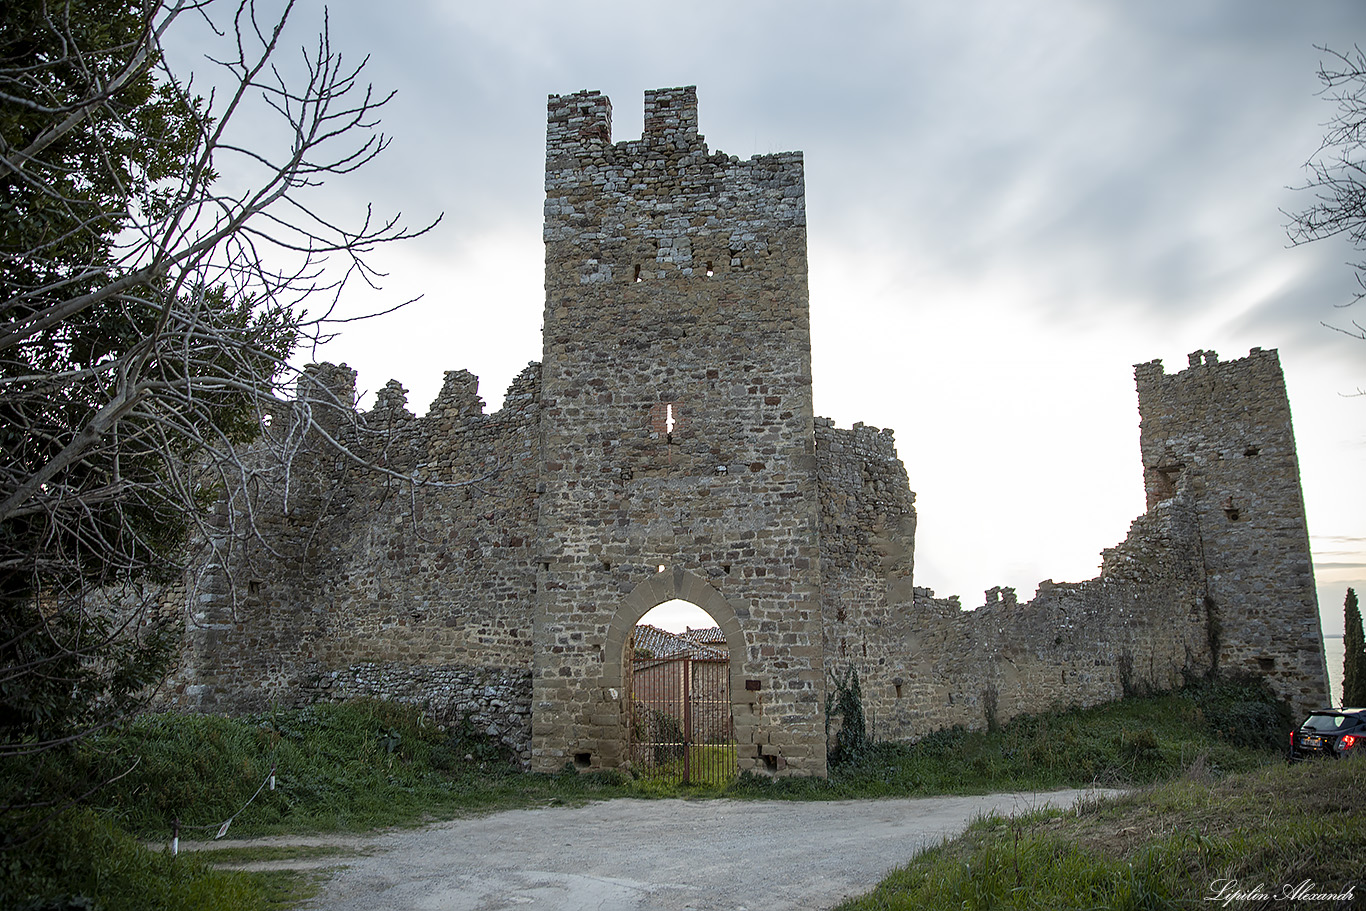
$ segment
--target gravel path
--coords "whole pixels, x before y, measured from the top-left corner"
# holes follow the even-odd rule
[[[576,808],[514,810],[364,838],[252,840],[252,844],[342,843],[366,856],[319,859],[326,866],[342,865],[309,907],[339,911],[675,911],[780,911],[829,908],[844,898],[866,892],[891,869],[904,863],[919,849],[961,832],[972,819],[989,813],[1012,814],[1046,805],[1069,807],[1085,794],[1104,796],[1118,792],[1071,790],[1041,793],[840,802],[763,802],[720,800],[613,800]]]

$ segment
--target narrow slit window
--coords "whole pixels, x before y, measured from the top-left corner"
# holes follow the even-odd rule
[[[633,278],[634,282],[638,283],[642,281],[641,271],[641,267],[638,263],[634,268],[634,276]]]
[[[677,402],[659,402],[652,406],[650,416],[650,429],[658,438],[668,443],[673,443],[679,434],[683,431],[685,422],[681,407]]]

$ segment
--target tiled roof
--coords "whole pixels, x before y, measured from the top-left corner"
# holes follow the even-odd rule
[[[634,649],[648,651],[653,657],[660,658],[688,657],[711,660],[725,660],[728,652],[723,648],[718,649],[704,643],[719,642],[723,647],[725,643],[724,636],[717,639],[694,637],[691,633],[707,633],[708,630],[690,630],[684,634],[674,634],[648,624],[640,624],[635,627],[633,638]],[[719,628],[710,628],[719,633]]]
[[[698,628],[689,628],[681,634],[684,639],[703,644],[717,644],[724,645],[726,641],[724,634],[718,626]]]
[[[690,644],[676,635],[648,624],[639,624],[634,628],[633,641],[635,649],[647,651],[654,657],[666,657],[686,651],[690,648]]]

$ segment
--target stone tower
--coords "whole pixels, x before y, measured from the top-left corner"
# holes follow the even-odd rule
[[[695,87],[647,91],[643,137],[613,144],[610,100],[596,91],[549,97],[544,238],[546,248],[537,595],[534,630],[532,766],[541,770],[616,766],[624,746],[622,654],[637,618],[654,605],[678,596],[707,609],[726,633],[740,767],[785,774],[825,774],[817,487],[814,452],[803,162],[800,152],[740,159],[710,151],[699,132]]]
[[[1248,357],[1221,363],[1213,350],[1192,352],[1187,370],[1168,376],[1159,360],[1138,365],[1135,370],[1140,402],[1142,463],[1149,510],[1170,499],[1193,510],[1199,530],[1214,665],[1219,671],[1260,675],[1299,711],[1320,707],[1329,699],[1319,614],[1289,403],[1277,351],[1253,348]]]

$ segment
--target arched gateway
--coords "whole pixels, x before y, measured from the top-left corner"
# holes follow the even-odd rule
[[[745,653],[745,639],[736,611],[719,592],[699,576],[680,567],[666,568],[635,587],[618,608],[608,629],[604,652],[604,677],[608,680],[623,680],[626,669],[623,661],[632,631],[641,618],[656,606],[672,600],[687,601],[701,608],[714,619],[724,635],[731,665],[732,689],[744,689],[741,658]]]
[[[652,579],[639,584],[623,602],[609,628],[604,657],[604,678],[618,681],[625,747],[619,753],[632,770],[671,781],[721,783],[737,771],[737,736],[743,733],[748,744],[753,744],[753,724],[743,677],[744,636],[734,610],[721,594],[696,575],[679,568],[661,567]],[[680,650],[657,648],[665,637],[650,627],[640,628],[650,634],[644,646],[636,630],[641,619],[658,605],[675,600],[689,603],[703,610],[718,625],[725,647],[690,643]],[[737,701],[748,722],[741,733],[734,723]]]
[[[599,642],[590,651],[601,659],[584,668],[582,675],[561,675],[563,649],[550,648],[547,661],[539,661],[533,690],[551,697],[586,697],[589,703],[579,715],[579,724],[546,728],[539,724],[555,706],[551,699],[534,699],[533,726],[533,764],[539,757],[546,769],[572,762],[577,768],[618,768],[627,764],[631,664],[627,655],[636,623],[655,606],[676,599],[692,602],[715,619],[725,638],[729,667],[727,685],[738,769],[771,773],[824,771],[824,731],[821,699],[793,700],[791,693],[820,672],[818,660],[791,685],[791,659],[777,659],[768,637],[746,636],[745,625],[752,612],[734,604],[706,579],[682,566],[664,567],[639,583],[617,604]],[[554,739],[569,734],[574,739],[563,752],[554,752]]]

